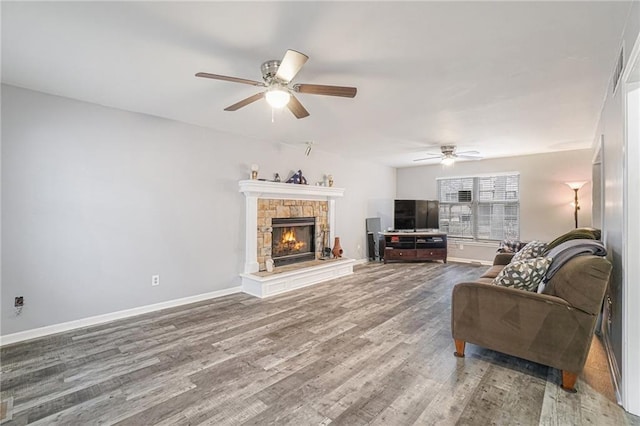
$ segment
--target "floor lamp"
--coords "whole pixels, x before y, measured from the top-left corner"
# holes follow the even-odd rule
[[[578,212],[580,209],[578,196],[578,192],[581,188],[583,185],[587,183],[587,181],[579,181],[577,182],[566,182],[566,183],[574,192],[574,214],[575,228],[578,228]]]

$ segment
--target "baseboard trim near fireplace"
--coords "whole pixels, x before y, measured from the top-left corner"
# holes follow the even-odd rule
[[[260,298],[264,298],[280,294],[300,288],[316,284],[341,277],[353,274],[353,267],[356,261],[352,259],[340,259],[336,260],[329,260],[323,263],[284,272],[268,274],[245,273],[241,274],[242,282],[242,291],[246,293]]]

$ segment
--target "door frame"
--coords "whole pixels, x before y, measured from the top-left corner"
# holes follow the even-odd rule
[[[640,321],[640,311],[637,307],[640,303],[640,289],[637,284],[640,277],[640,265],[637,260],[640,256],[640,226],[637,219],[640,215],[640,200],[637,183],[640,178],[640,127],[637,118],[640,114],[640,81],[632,82],[634,69],[640,66],[640,33],[636,39],[621,79],[624,101],[624,126],[623,181],[623,254],[622,258],[624,270],[622,296],[623,303],[622,324],[622,405],[630,413],[640,415],[640,363],[636,362],[640,359],[640,337],[637,332],[637,325]]]

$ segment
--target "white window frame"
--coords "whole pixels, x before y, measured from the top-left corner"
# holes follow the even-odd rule
[[[438,199],[440,204],[440,232],[446,232],[451,238],[464,239],[476,241],[499,241],[505,239],[518,240],[520,235],[520,181],[518,172],[506,172],[467,176],[437,178]],[[488,217],[481,213],[488,208],[492,210]],[[459,213],[461,209],[468,211],[468,215]],[[470,191],[471,198],[469,201],[467,191]],[[490,192],[491,196],[486,195]]]

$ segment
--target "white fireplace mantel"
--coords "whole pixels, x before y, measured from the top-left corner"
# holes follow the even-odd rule
[[[243,180],[239,182],[240,192],[244,193],[246,197],[253,197],[267,199],[281,199],[304,200],[328,200],[343,196],[345,189],[333,187],[292,184],[254,180]]]
[[[245,237],[245,257],[244,274],[258,272],[259,266],[257,259],[257,238],[258,228],[257,224],[258,204],[258,199],[280,199],[326,201],[328,202],[329,241],[333,241],[335,224],[335,198],[343,197],[345,189],[333,187],[292,184],[254,180],[243,180],[239,182],[240,191],[245,195],[246,232]]]
[[[243,180],[239,183],[240,191],[245,195],[246,207],[246,225],[245,258],[244,272],[240,274],[242,281],[242,289],[246,293],[262,298],[271,296],[299,288],[352,274],[355,261],[351,259],[334,259],[325,263],[302,267],[291,271],[274,273],[265,275],[264,273],[256,274],[259,270],[257,251],[258,223],[258,199],[295,200],[327,201],[327,222],[329,229],[329,241],[333,241],[335,225],[335,199],[344,196],[345,188],[279,183],[254,180]]]

